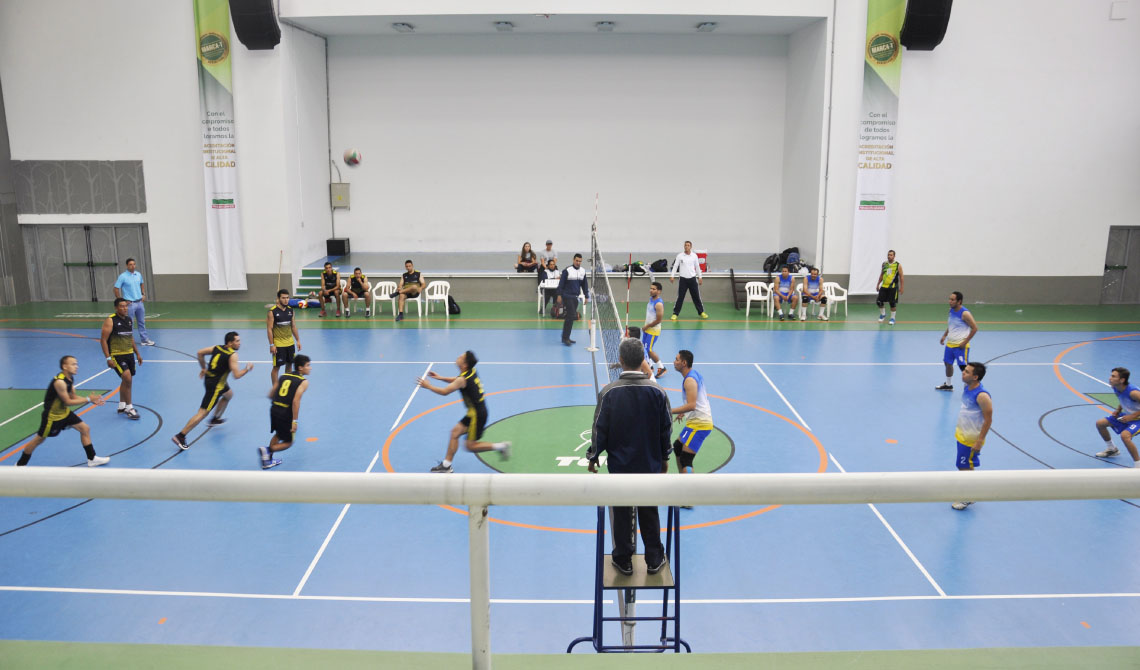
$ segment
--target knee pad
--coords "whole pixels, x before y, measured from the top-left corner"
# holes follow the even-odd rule
[[[682,469],[688,468],[692,468],[693,463],[695,456],[695,454],[687,452],[680,448],[678,448],[677,453],[679,463]]]
[[[884,302],[880,300],[876,300],[876,303],[877,307],[881,308],[884,306]]]

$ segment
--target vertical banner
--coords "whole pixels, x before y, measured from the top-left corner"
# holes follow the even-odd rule
[[[200,105],[200,120],[205,191],[208,269],[210,291],[247,290],[247,285],[237,185],[235,128],[230,57],[230,21],[228,0],[194,0]]]
[[[901,49],[899,35],[905,14],[906,0],[868,0],[863,92],[859,132],[857,182],[857,206],[853,221],[849,290],[853,294],[874,293],[879,273],[890,243],[891,196],[898,103],[901,68]]]

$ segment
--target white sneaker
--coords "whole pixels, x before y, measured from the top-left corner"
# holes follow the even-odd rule
[[[500,459],[503,461],[507,461],[510,457],[512,443],[508,441],[503,443],[503,448],[499,451]]]
[[[953,509],[961,511],[967,509],[967,507],[974,504],[974,502],[956,502],[951,505]]]
[[[1119,449],[1114,446],[1110,446],[1104,450],[1097,453],[1096,456],[1099,458],[1107,458],[1117,456],[1119,453]]]
[[[104,465],[110,462],[110,457],[103,457],[97,456],[92,459],[89,459],[87,462],[88,467],[96,467]]]

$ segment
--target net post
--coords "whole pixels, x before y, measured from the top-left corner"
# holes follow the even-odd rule
[[[490,639],[490,576],[488,507],[472,505],[468,507],[470,581],[470,601],[472,652],[472,667],[477,670],[491,670]]]

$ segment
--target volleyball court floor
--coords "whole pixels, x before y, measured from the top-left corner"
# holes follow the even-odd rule
[[[253,504],[3,498],[0,502],[0,607],[7,639],[420,651],[470,651],[466,520],[458,510],[429,506]],[[682,634],[696,652],[741,652],[1138,645],[1140,606],[1140,501],[982,502],[961,512],[943,504],[747,507],[704,507],[682,512]],[[455,358],[467,348],[477,353],[490,415],[489,437],[515,443],[511,461],[459,452],[456,472],[559,472],[582,477],[595,387],[583,332],[572,349],[561,346],[556,329],[416,329],[414,318],[399,328],[302,328],[303,352],[314,359],[297,441],[278,470],[360,472],[425,472],[443,457],[448,431],[463,414],[459,399],[416,389],[415,380],[430,370],[453,376]],[[751,331],[671,329],[668,322],[656,348],[668,362],[681,347],[692,351],[706,381],[717,430],[697,458],[697,470],[731,473],[953,470],[960,379],[953,394],[933,390],[943,379],[938,324],[928,330],[844,329],[817,324]],[[1096,459],[1102,444],[1092,423],[1105,413],[1108,371],[1118,364],[1140,369],[1140,332],[990,332],[984,321],[971,357],[992,364],[983,383],[992,394],[996,418],[980,459],[984,470],[1123,467],[1130,458]],[[113,403],[86,411],[96,449],[114,468],[260,470],[255,448],[268,442],[269,367],[262,331],[254,318],[244,325],[241,358],[256,369],[236,382],[225,425],[191,433],[192,447],[180,452],[169,440],[198,406],[202,393],[192,352],[220,342],[227,326],[196,329],[157,326],[134,386],[139,422],[116,416]],[[491,509],[492,649],[497,653],[560,653],[572,638],[590,634],[595,512],[593,508],[495,507]],[[80,390],[114,390],[118,379],[102,367],[96,328],[68,329],[56,323],[41,331],[12,326],[0,331],[0,388],[5,389],[2,466],[13,466],[17,449],[35,429],[44,390],[62,354],[78,355]],[[38,448],[32,466],[78,466],[84,461],[77,434],[69,431]],[[671,369],[661,382],[679,402],[679,376]],[[644,623],[638,642],[657,637]],[[642,595],[643,609],[661,602]]]

